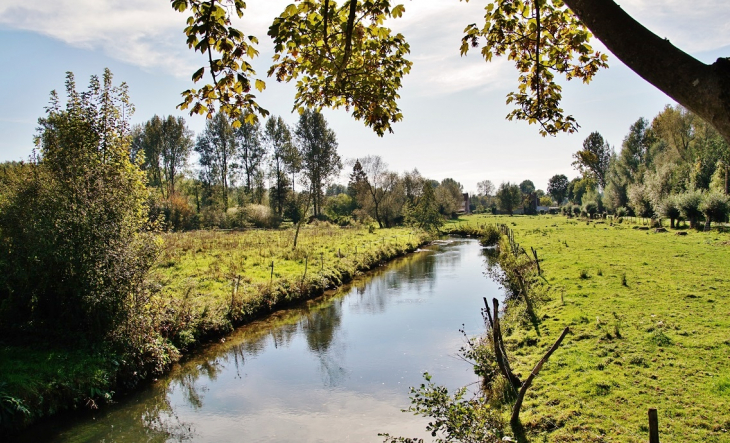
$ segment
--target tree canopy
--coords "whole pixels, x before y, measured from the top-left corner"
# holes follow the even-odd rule
[[[584,175],[590,175],[596,179],[601,188],[605,188],[609,165],[613,150],[598,132],[593,132],[583,141],[583,149],[577,152],[573,156],[575,160],[572,165]]]
[[[495,56],[506,56],[513,61],[519,73],[517,90],[508,94],[507,102],[516,105],[506,118],[523,120],[539,125],[542,135],[576,131],[577,121],[561,108],[562,89],[555,78],[591,80],[598,70],[607,66],[607,56],[593,50],[589,43],[592,34],[602,41],[610,51],[646,80],[714,126],[726,140],[730,140],[730,61],[722,57],[710,66],[700,62],[653,33],[632,18],[613,1],[571,0],[496,0],[486,4],[483,24],[468,24],[462,39],[461,53],[465,54],[472,48],[482,45],[481,53],[487,62]],[[381,135],[403,117],[397,104],[403,76],[411,70],[411,62],[406,59],[410,48],[403,35],[393,33],[384,23],[402,16],[406,9],[387,0],[351,0],[338,4],[332,0],[302,0],[288,6],[273,22],[268,33],[275,43],[274,61],[267,74],[281,81],[296,81],[295,107],[301,112],[304,108],[342,107]],[[242,16],[246,7],[243,0],[170,0],[174,10],[191,12],[185,32],[189,47],[208,56],[208,65],[196,71],[191,78],[198,83],[208,71],[213,82],[200,88],[186,90],[181,108],[212,117],[217,105],[223,113],[236,117],[248,110],[250,120],[269,113],[259,106],[251,92],[252,84],[261,92],[265,87],[246,60],[259,55],[254,46],[258,40],[231,26],[230,15]]]
[[[559,206],[563,201],[567,195],[569,182],[567,177],[562,174],[557,174],[549,179],[548,183],[547,192]]]

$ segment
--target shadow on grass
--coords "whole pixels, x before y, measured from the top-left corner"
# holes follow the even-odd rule
[[[524,427],[520,420],[516,423],[511,423],[511,428],[513,432],[515,440],[519,443],[529,443]]]

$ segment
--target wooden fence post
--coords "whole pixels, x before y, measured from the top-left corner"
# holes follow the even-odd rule
[[[656,408],[651,408],[648,410],[649,428],[649,443],[659,443],[658,421],[657,410]]]

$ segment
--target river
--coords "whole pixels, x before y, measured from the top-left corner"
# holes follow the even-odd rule
[[[299,306],[286,309],[236,330],[223,341],[205,346],[151,386],[117,400],[115,404],[90,413],[61,416],[38,425],[22,436],[20,441],[87,442],[155,442],[178,441],[223,442],[382,442],[379,432],[410,437],[429,437],[425,429],[428,419],[400,411],[409,406],[409,387],[420,385],[427,370],[435,383],[454,389],[477,382],[470,365],[459,358],[458,351],[465,342],[460,327],[470,336],[483,333],[482,296],[502,298],[498,285],[484,276],[485,256],[477,240],[459,239],[439,242],[393,262],[345,286]]]

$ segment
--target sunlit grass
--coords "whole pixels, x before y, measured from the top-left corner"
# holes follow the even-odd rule
[[[414,249],[429,237],[425,232],[404,228],[383,229],[371,231],[366,227],[342,228],[326,224],[303,227],[299,235],[297,247],[293,248],[294,230],[200,231],[164,235],[164,249],[152,273],[152,279],[158,282],[164,297],[178,299],[188,296],[194,304],[211,308],[230,305],[233,296],[244,301],[260,297],[267,287],[283,285],[291,291],[300,291],[296,286],[323,285],[330,288],[380,262]]]
[[[647,408],[658,407],[661,442],[730,442],[730,242],[730,233],[688,231],[686,236],[635,229],[633,224],[611,224],[610,220],[589,223],[560,216],[470,216],[460,222],[469,224],[505,223],[514,230],[516,239],[524,248],[535,247],[538,251],[550,299],[539,308],[540,324],[536,331],[529,322],[507,324],[503,330],[512,332],[506,339],[517,370],[524,378],[564,327],[570,325],[572,332],[544,368],[528,394],[522,410],[522,421],[536,441],[583,442],[590,441],[647,442]]]

